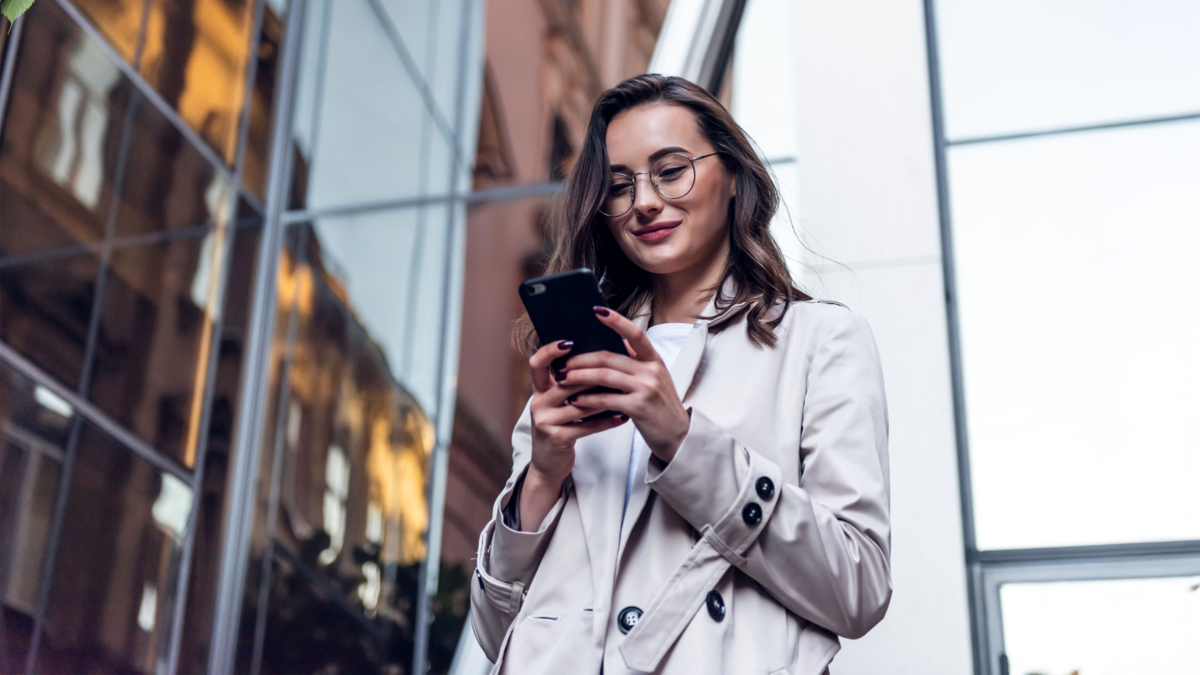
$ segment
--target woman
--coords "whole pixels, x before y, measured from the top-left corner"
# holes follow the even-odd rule
[[[513,472],[481,536],[471,616],[477,638],[499,673],[746,673],[822,674],[839,648],[838,635],[859,638],[883,617],[890,599],[887,419],[880,365],[871,332],[862,317],[839,304],[813,301],[794,287],[768,226],[779,200],[769,174],[728,112],[707,92],[680,78],[646,75],[629,79],[600,96],[556,222],[558,237],[549,272],[589,266],[597,272],[612,310],[595,308],[600,320],[625,338],[632,356],[601,352],[571,356],[569,341],[537,346],[525,323],[535,392],[513,435]],[[604,409],[622,412],[618,417],[578,422]],[[582,393],[600,384],[621,393]]]

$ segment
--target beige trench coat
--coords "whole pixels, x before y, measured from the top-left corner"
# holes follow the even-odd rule
[[[531,456],[530,416],[528,407],[513,432],[514,471],[480,537],[476,577],[471,585],[471,623],[496,673],[560,675],[570,673],[616,675],[638,672],[690,675],[709,673],[820,675],[839,650],[838,636],[859,638],[883,618],[891,597],[887,411],[880,365],[872,333],[862,316],[836,302],[794,302],[779,325],[775,348],[757,348],[748,338],[743,320],[719,333],[709,333],[707,320],[697,320],[670,372],[691,416],[690,431],[669,466],[649,457],[640,463],[623,523],[622,514],[634,427],[630,423],[577,441],[575,465],[561,496],[535,533],[507,528],[501,514]],[[648,316],[635,319],[644,330]]]

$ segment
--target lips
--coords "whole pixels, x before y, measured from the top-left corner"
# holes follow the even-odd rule
[[[658,241],[664,239],[674,232],[681,223],[678,219],[674,221],[663,221],[655,223],[633,230],[632,234],[642,241]]]

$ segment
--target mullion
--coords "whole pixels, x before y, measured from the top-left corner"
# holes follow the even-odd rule
[[[17,21],[9,26],[9,31],[4,48],[3,63],[0,72],[0,139],[2,135],[7,111],[7,105],[15,72],[15,65],[25,22],[23,17],[18,17]]]

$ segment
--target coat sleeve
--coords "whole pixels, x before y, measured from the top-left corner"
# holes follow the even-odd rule
[[[569,479],[558,499],[536,532],[517,531],[505,524],[503,513],[517,486],[523,479],[531,454],[531,412],[528,404],[513,432],[513,471],[493,507],[491,519],[481,532],[477,552],[476,580],[471,585],[471,622],[478,642],[489,659],[495,662],[509,627],[521,608],[526,590],[532,580],[559,519],[569,491]]]
[[[863,317],[848,310],[818,343],[811,362],[802,415],[800,485],[785,484],[779,464],[735,441],[726,431],[698,411],[693,411],[689,432],[670,464],[651,460],[646,481],[666,502],[694,526],[728,561],[755,580],[788,610],[841,636],[858,639],[883,618],[891,598],[888,461],[887,450],[888,424],[883,381],[875,341]]]

